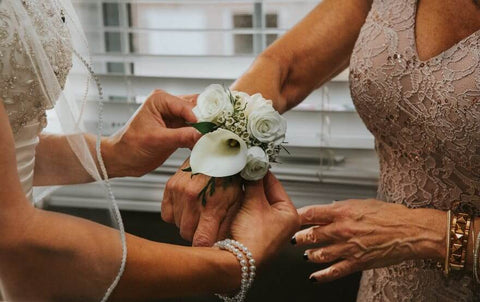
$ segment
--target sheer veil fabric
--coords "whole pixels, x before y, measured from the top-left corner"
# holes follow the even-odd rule
[[[44,285],[49,279],[53,283],[62,278],[66,278],[73,284],[83,284],[81,301],[106,301],[121,277],[125,266],[127,250],[122,220],[108,181],[108,177],[101,157],[99,137],[95,152],[91,152],[84,137],[84,108],[88,98],[99,100],[99,134],[101,130],[102,91],[90,64],[88,44],[79,21],[70,0],[2,0],[0,4],[4,27],[0,26],[0,47],[8,47],[12,50],[7,52],[8,58],[0,58],[0,73],[7,68],[18,68],[19,78],[35,88],[24,93],[37,94],[35,98],[40,100],[33,107],[24,106],[21,99],[12,102],[19,102],[20,107],[27,107],[27,110],[53,110],[59,122],[58,134],[67,135],[70,147],[83,167],[102,188],[105,193],[105,200],[98,207],[107,213],[110,220],[108,226],[115,230],[111,233],[112,238],[98,242],[99,248],[104,248],[105,242],[110,242],[108,248],[114,251],[114,257],[108,261],[97,259],[92,251],[89,261],[90,267],[77,267],[71,271],[67,271],[75,265],[66,268],[52,266],[45,274],[40,291],[48,288],[55,289],[56,284]],[[7,299],[14,300],[17,295],[16,291],[25,288],[35,290],[35,280],[25,280],[25,286],[9,286],[10,282],[2,277],[2,287]],[[36,189],[33,199],[37,201],[53,190],[49,187]],[[18,123],[16,130],[12,125],[13,132],[21,130],[26,121]],[[63,72],[69,76],[64,78],[59,75]]]

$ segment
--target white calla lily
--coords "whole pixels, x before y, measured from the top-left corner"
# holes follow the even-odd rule
[[[225,177],[234,175],[240,172],[245,167],[247,160],[248,149],[246,144],[239,136],[232,132],[224,129],[218,129],[203,136],[195,145],[192,151],[190,159],[190,164],[193,174],[199,173],[213,177]]]

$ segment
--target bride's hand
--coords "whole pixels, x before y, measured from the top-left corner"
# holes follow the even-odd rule
[[[177,148],[192,148],[201,135],[192,127],[187,127],[186,122],[196,122],[196,118],[192,111],[193,106],[192,102],[169,94],[161,90],[155,90],[124,127],[112,136],[102,141],[102,150],[107,169],[111,177],[126,176],[141,176],[160,166]]]
[[[234,239],[240,242],[249,248],[257,262],[261,264],[273,254],[277,252],[282,245],[299,229],[299,218],[296,210],[282,186],[280,182],[269,172],[264,179],[256,182],[249,182],[246,186],[245,199],[239,212],[232,224],[231,232]]]
[[[371,199],[372,200],[349,200],[328,205],[309,206],[299,209],[302,225],[315,225],[312,227],[298,232],[292,241],[299,245],[310,244],[317,244],[321,247],[307,250],[304,257],[310,261],[318,263],[335,263],[330,266],[311,275],[309,280],[321,282],[328,282],[342,277],[357,271],[392,265],[408,259],[424,259],[443,260],[445,252],[446,214],[442,211],[431,209],[410,209],[404,206]]]

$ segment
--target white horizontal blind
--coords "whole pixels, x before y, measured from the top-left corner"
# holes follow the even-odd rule
[[[174,94],[186,94],[197,93],[211,83],[223,83],[228,85],[245,71],[257,55],[278,37],[287,31],[318,4],[317,0],[277,0],[251,1],[176,0],[166,1],[144,0],[128,1],[74,0],[75,5],[85,28],[92,52],[95,68],[100,76],[108,101],[106,105],[105,128],[108,134],[121,127],[145,97],[155,88],[160,88]],[[347,179],[356,179],[362,184],[361,178],[375,181],[377,173],[376,161],[373,150],[373,138],[362,123],[353,106],[348,89],[348,76],[345,72],[324,86],[328,88],[328,95],[323,88],[314,92],[298,107],[286,114],[289,129],[287,135],[288,147],[293,153],[287,159],[293,169],[279,168],[301,179],[293,170],[306,171],[318,178],[341,182]],[[95,106],[90,104],[89,112],[95,117]],[[299,161],[305,160],[309,168],[305,170]],[[95,127],[93,117],[91,126]]]

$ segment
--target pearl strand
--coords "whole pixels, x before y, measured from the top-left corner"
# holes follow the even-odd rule
[[[214,246],[219,248],[223,250],[227,250],[234,254],[239,262],[241,266],[242,275],[240,291],[236,295],[232,297],[223,296],[218,294],[215,295],[226,302],[241,302],[245,300],[248,291],[253,283],[254,279],[256,275],[256,270],[255,261],[252,254],[246,246],[239,242],[235,240],[229,239],[217,242]]]
[[[127,251],[126,236],[122,219],[111,185],[101,151],[101,140],[103,132],[103,103],[104,99],[103,88],[91,64],[80,54],[73,48],[72,49],[74,54],[82,63],[93,80],[97,88],[99,96],[97,107],[98,118],[97,131],[97,137],[95,146],[97,158],[100,168],[99,175],[103,180],[107,193],[107,196],[111,204],[113,211],[113,216],[119,230],[122,252],[122,256],[120,266],[117,275],[107,290],[101,301],[102,302],[106,302],[119,282],[125,270],[127,258]]]

